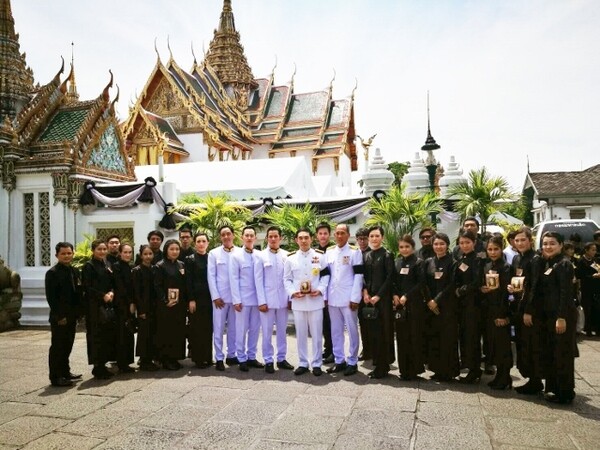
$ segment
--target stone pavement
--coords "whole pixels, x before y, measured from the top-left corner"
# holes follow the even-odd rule
[[[513,391],[497,392],[487,389],[485,376],[480,385],[438,384],[432,381],[402,382],[395,376],[373,382],[367,378],[368,365],[361,367],[360,374],[350,377],[324,375],[319,378],[309,374],[296,377],[288,371],[278,371],[272,376],[254,368],[246,374],[233,367],[222,373],[192,368],[188,359],[180,371],[119,375],[108,381],[94,381],[86,362],[84,333],[78,333],[71,361],[74,371],[85,373],[83,380],[72,388],[48,387],[47,360],[50,334],[46,329],[24,329],[0,334],[0,449],[156,449],[225,448],[256,449],[324,449],[415,448],[419,449],[554,448],[600,449],[600,340],[587,339],[580,344],[581,357],[577,361],[577,399],[569,408],[550,405],[540,398],[523,398]],[[290,337],[290,362],[296,365],[295,340]],[[513,376],[516,386],[522,383],[515,370]]]

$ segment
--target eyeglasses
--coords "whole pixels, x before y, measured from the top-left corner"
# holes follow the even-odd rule
[[[432,238],[432,235],[422,235],[424,236],[420,236],[420,238],[421,240],[430,239]]]

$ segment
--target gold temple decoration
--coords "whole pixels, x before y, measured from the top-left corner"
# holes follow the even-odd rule
[[[246,110],[248,106],[248,97],[250,92],[258,87],[244,53],[244,49],[240,41],[240,34],[236,31],[234,18],[231,4],[231,0],[224,0],[223,9],[221,15],[218,29],[215,30],[213,39],[210,43],[206,58],[207,63],[214,68],[219,79],[227,90],[231,90],[237,106],[242,110]]]

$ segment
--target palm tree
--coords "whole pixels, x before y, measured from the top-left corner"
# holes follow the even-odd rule
[[[457,200],[454,206],[454,210],[460,214],[463,218],[470,216],[480,216],[482,227],[482,232],[485,232],[485,228],[490,216],[496,212],[502,212],[508,208],[510,203],[517,200],[518,196],[511,192],[507,181],[502,177],[492,177],[484,166],[483,168],[476,170],[471,170],[467,181],[462,182],[452,186],[448,190],[448,194]]]
[[[252,212],[247,208],[236,203],[226,194],[221,193],[216,195],[209,194],[205,197],[194,199],[199,200],[197,205],[192,205],[183,203],[174,208],[174,211],[181,213],[189,217],[178,224],[178,228],[188,227],[195,231],[205,231],[209,237],[210,249],[220,245],[219,237],[217,233],[219,228],[224,225],[228,225],[232,227],[236,236],[235,241],[236,245],[240,245],[241,241],[239,237],[243,228],[252,218]]]
[[[282,236],[288,250],[296,250],[298,247],[294,239],[296,231],[300,228],[307,228],[314,231],[316,225],[322,222],[330,222],[324,217],[319,215],[314,207],[308,203],[302,206],[286,204],[279,206],[269,208],[260,216],[260,220],[270,225],[274,225],[280,228],[282,232]]]
[[[398,186],[393,186],[387,194],[381,199],[371,198],[365,207],[370,217],[365,221],[365,226],[381,225],[384,230],[384,247],[393,254],[397,254],[398,239],[405,234],[413,235],[418,229],[431,225],[431,215],[442,211],[442,201],[435,194],[428,192],[424,194],[419,193],[407,194],[406,189],[406,184]]]

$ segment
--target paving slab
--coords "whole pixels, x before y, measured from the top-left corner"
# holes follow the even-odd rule
[[[104,407],[119,399],[112,397],[105,397],[90,395],[74,395],[72,396],[66,396],[55,402],[46,405],[38,409],[34,414],[41,416],[55,417],[69,419],[78,419]]]
[[[181,397],[178,403],[182,403],[189,404],[211,408],[221,408],[225,407],[243,395],[246,391],[239,389],[234,389],[221,387],[203,386],[199,386]]]
[[[0,425],[0,444],[20,446],[28,443],[69,423],[67,420],[55,418],[32,416],[22,416]]]
[[[343,417],[329,417],[325,418],[321,416],[304,414],[303,415],[291,414],[286,413],[280,417],[276,423],[265,433],[265,437],[271,439],[301,443],[329,444],[333,444],[337,438],[338,432],[344,421]]]
[[[122,409],[113,408],[109,407],[96,411],[69,424],[63,427],[60,431],[68,433],[76,434],[98,438],[107,438],[119,434],[128,427],[140,421],[150,414],[146,411]]]
[[[250,399],[290,403],[294,401],[298,395],[300,395],[306,392],[309,386],[307,384],[298,382],[293,380],[284,382],[280,381],[264,380],[254,386],[250,389],[243,392],[243,398]]]
[[[355,398],[311,395],[299,395],[286,411],[291,414],[306,414],[324,416],[334,416],[345,417],[349,415],[355,403]]]
[[[366,430],[371,434],[378,436],[391,436],[405,439],[411,437],[415,421],[415,415],[411,413],[386,410],[353,410],[352,413],[345,423],[342,431],[347,434],[361,430]]]
[[[280,441],[264,439],[261,439],[250,448],[253,450],[328,450],[329,446],[325,444],[306,444]]]
[[[576,448],[567,434],[562,430],[562,426],[557,422],[549,422],[500,417],[489,417],[487,420],[490,425],[492,430],[491,435],[494,442],[516,445],[522,445],[536,447],[568,449]]]
[[[444,403],[438,403],[430,402],[428,403],[421,403],[417,412],[417,417],[418,421],[432,427],[438,426],[472,428],[473,427],[482,428],[486,427],[483,415],[483,409],[479,406],[466,405],[462,404]]]
[[[231,422],[243,424],[268,425],[274,422],[287,408],[287,404],[276,402],[269,402],[256,400],[238,399],[233,402],[222,410],[211,419],[214,421],[227,422]]]
[[[103,443],[103,440],[95,438],[69,434],[55,431],[39,438],[31,442],[22,448],[25,450],[86,450],[94,448]]]
[[[99,450],[128,450],[133,449],[156,450],[165,450],[173,448],[173,444],[184,436],[184,432],[169,430],[162,430],[138,426],[127,428],[124,432],[112,437],[96,448]]]
[[[186,404],[171,404],[149,416],[141,421],[140,425],[147,427],[161,429],[180,431],[189,431],[197,428],[202,424],[214,416],[220,410],[202,407]]]
[[[408,438],[404,439],[385,436],[379,436],[368,434],[349,433],[340,435],[336,441],[333,447],[334,450],[343,450],[347,449],[364,450],[372,449],[387,450],[401,450],[410,448],[410,439]]]
[[[189,433],[183,438],[172,446],[179,449],[203,449],[212,450],[216,449],[223,450],[236,449],[236,450],[249,448],[256,439],[260,437],[260,426],[221,422],[214,422],[208,421],[195,430]]]
[[[418,424],[416,428],[416,436],[414,448],[420,450],[446,450],[450,449],[473,450],[481,450],[493,448],[489,437],[484,429],[475,427],[473,428],[448,427],[431,427],[426,425]]]
[[[38,405],[24,403],[12,402],[4,402],[0,404],[0,424],[4,423],[9,422],[18,417],[24,416],[37,410],[41,407]]]

